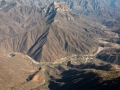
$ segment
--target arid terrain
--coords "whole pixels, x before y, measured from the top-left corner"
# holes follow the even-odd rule
[[[43,0],[45,1],[39,0],[0,0],[0,90],[120,90],[119,84],[120,84],[120,37],[120,12],[118,12],[120,9],[120,0],[111,0],[107,1],[103,0],[73,0],[75,1],[67,0]]]

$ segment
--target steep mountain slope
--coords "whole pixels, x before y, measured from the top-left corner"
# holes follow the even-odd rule
[[[62,78],[50,77],[53,79],[50,82],[50,86],[49,84],[50,90],[81,90],[79,89],[86,90],[102,90],[100,89],[107,90],[119,90],[119,77],[118,77],[120,74],[120,72],[118,71],[109,71],[93,70],[95,69],[91,70],[83,70],[72,69],[65,71],[61,74],[62,76]]]
[[[106,49],[100,52],[97,56],[97,58],[98,58],[107,62],[118,64],[120,64],[120,49],[118,48],[108,48],[110,49]]]
[[[85,90],[119,90],[120,70],[120,66],[116,64],[120,64],[119,57],[120,59],[119,32],[119,12],[117,12],[119,9],[119,0],[63,0],[66,2],[54,2],[51,0],[0,0],[0,62],[0,89],[3,90],[80,90],[78,89]],[[96,22],[96,16],[98,20],[102,21],[102,24]],[[79,14],[82,16],[73,13],[70,9]],[[95,17],[94,21],[91,20],[91,17]],[[98,54],[97,57],[102,60],[96,59],[96,54]],[[109,31],[112,29],[115,33]],[[46,5],[52,2],[52,4]],[[69,5],[67,7],[66,3]],[[107,62],[112,62],[108,64]],[[56,0],[59,1],[63,1],[61,0]],[[85,15],[83,19],[83,15]]]
[[[66,2],[69,6],[74,12],[88,16],[96,17],[97,15],[97,19],[99,17],[106,18],[110,18],[108,19],[113,18],[117,18],[115,19],[119,18],[120,2],[119,0],[43,0],[45,1],[41,0],[17,0],[19,4],[25,4],[33,6],[44,7],[44,6],[49,4],[53,2],[54,1],[58,1],[58,2],[62,1]],[[11,2],[16,2],[13,0],[6,0],[8,3],[8,1]],[[1,0],[3,4],[5,1],[5,0]]]
[[[74,60],[71,60],[67,62],[67,66],[65,66],[62,64],[60,64],[54,68],[53,68],[49,66],[50,83],[49,86],[50,90],[81,90],[79,89],[86,90],[102,90],[100,89],[107,90],[112,90],[116,89],[119,90],[119,83],[120,69],[119,65],[111,64],[109,64],[105,62],[98,60],[95,58],[86,62],[84,62],[84,59],[80,59],[75,58]]]
[[[67,5],[64,2],[58,3],[55,2],[44,8],[40,9],[36,7],[29,8],[31,7],[27,6],[20,6],[20,5],[16,3],[17,4],[6,12],[4,12],[4,9],[2,9],[3,13],[10,16],[9,17],[12,19],[9,21],[16,21],[11,17],[15,17],[16,15],[15,13],[19,14],[17,16],[19,18],[22,17],[23,19],[23,23],[21,20],[19,24],[20,28],[24,29],[25,31],[19,33],[19,34],[9,38],[10,39],[4,39],[0,44],[1,48],[7,50],[6,52],[19,52],[27,54],[31,57],[37,61],[54,61],[63,57],[74,54],[85,54],[92,53],[96,51],[96,46],[95,39],[98,37],[106,37],[108,34],[99,28],[103,25],[100,25],[92,21],[88,21],[85,19],[71,12]],[[13,27],[14,27],[13,24],[9,24]],[[10,14],[13,13],[13,15]],[[17,9],[17,13],[16,11]],[[95,26],[96,24],[96,28]]]
[[[34,26],[36,26],[40,24],[39,21],[41,21],[41,17],[39,15],[38,10],[37,12],[38,8],[33,6],[34,7],[26,6],[21,6],[23,5],[19,6],[19,4],[15,2],[13,3],[7,3],[3,6],[1,7],[0,12],[1,12],[0,15],[0,31],[1,39],[7,38],[11,36],[14,36],[18,34],[22,33],[26,31],[34,28]]]

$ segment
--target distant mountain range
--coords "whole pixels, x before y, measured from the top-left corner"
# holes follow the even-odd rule
[[[62,1],[66,2],[69,6],[71,10],[72,9],[75,13],[82,14],[88,16],[92,16],[92,17],[96,16],[97,17],[112,18],[117,18],[115,19],[119,18],[120,11],[119,13],[120,7],[120,1],[118,0],[43,0],[45,1],[41,0],[1,0],[1,2],[0,6],[9,2],[12,3],[10,2],[14,3],[12,2],[18,2],[19,4],[26,5],[34,6],[43,7],[46,5],[53,3],[53,1],[61,2]]]

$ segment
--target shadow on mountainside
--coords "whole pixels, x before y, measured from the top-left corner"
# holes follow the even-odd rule
[[[89,69],[87,68],[91,69],[102,70],[106,71],[110,70],[114,70],[113,66],[111,64],[107,64],[101,63],[99,65],[92,63],[88,63],[84,64],[76,65],[71,64],[68,66],[72,68],[83,69]]]
[[[115,79],[109,80],[104,80],[96,73],[91,70],[92,71],[81,70],[83,71],[73,70],[70,70],[66,71],[61,74],[62,76],[62,78],[60,79],[55,79],[55,78],[51,76],[51,78],[49,86],[50,90],[81,90],[79,89],[84,90],[120,90],[119,86],[120,82],[120,77]]]

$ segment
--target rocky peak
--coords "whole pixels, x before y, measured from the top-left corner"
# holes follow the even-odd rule
[[[71,18],[70,15],[69,11],[70,13],[70,9],[68,5],[64,2],[55,2],[55,0],[52,4],[48,5],[45,7],[41,9],[41,11],[43,14],[44,16],[45,14],[44,18],[45,16],[47,20],[51,20],[52,19],[56,20],[55,16],[56,17],[59,17],[59,13],[60,14],[65,17],[63,18],[66,19],[64,18],[68,19],[66,18]]]
[[[64,2],[58,2],[54,1],[53,4],[56,9],[57,7],[57,11],[70,11],[70,9],[68,5]]]

